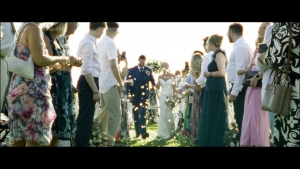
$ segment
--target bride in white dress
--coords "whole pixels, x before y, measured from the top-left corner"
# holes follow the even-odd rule
[[[175,75],[166,71],[169,67],[169,65],[167,62],[163,62],[161,66],[162,66],[163,70],[163,74],[158,77],[158,82],[156,86],[156,87],[159,91],[160,88],[159,100],[160,110],[160,114],[159,118],[158,123],[157,137],[165,139],[169,139],[171,137],[175,135],[175,131],[174,116],[172,110],[169,109],[165,103],[167,96],[171,97],[175,95]]]

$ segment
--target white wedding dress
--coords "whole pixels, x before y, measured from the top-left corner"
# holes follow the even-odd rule
[[[157,137],[164,138],[162,139],[167,139],[175,135],[175,131],[174,116],[172,110],[168,109],[167,104],[166,106],[165,101],[167,96],[172,96],[172,79],[168,79],[167,81],[162,80],[164,79],[159,79],[160,85],[161,87],[159,96],[160,114],[159,118],[158,123]]]

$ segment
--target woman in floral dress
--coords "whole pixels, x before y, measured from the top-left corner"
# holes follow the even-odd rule
[[[201,110],[200,103],[201,92],[201,88],[199,84],[198,86],[195,81],[196,79],[200,77],[201,66],[203,59],[203,55],[200,53],[194,53],[191,59],[191,67],[190,74],[192,75],[193,79],[193,85],[187,83],[184,85],[187,89],[188,88],[194,89],[194,93],[193,97],[194,97],[193,101],[193,105],[191,115],[191,137],[193,142],[196,142],[198,139],[198,128]]]
[[[27,61],[31,54],[34,64],[34,78],[31,80],[23,77],[17,74],[13,73],[7,96],[8,104],[8,115],[10,119],[9,124],[10,132],[9,134],[12,139],[11,147],[19,147],[30,146],[34,147],[39,146],[48,146],[52,138],[52,132],[51,127],[56,117],[56,113],[54,109],[50,92],[50,75],[48,66],[58,63],[66,63],[70,59],[65,57],[55,57],[49,56],[44,45],[44,40],[42,36],[42,30],[37,26],[41,23],[24,22],[19,30],[19,38],[18,38],[15,50],[15,56]]]
[[[75,112],[72,83],[71,78],[70,70],[72,66],[67,66],[63,65],[62,70],[60,70],[52,66],[52,69],[50,70],[52,83],[51,89],[51,93],[55,110],[57,114],[57,117],[52,127],[53,137],[51,145],[55,147],[58,146],[59,140],[64,140],[70,142],[72,135],[75,135],[76,129]],[[65,55],[65,52],[61,45],[56,38],[57,37],[65,34],[67,29],[67,22],[58,22],[58,23],[49,28],[44,31],[46,46],[48,50],[50,55],[55,56],[61,56]]]

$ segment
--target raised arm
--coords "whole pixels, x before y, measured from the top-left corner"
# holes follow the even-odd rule
[[[35,64],[42,67],[47,66],[53,65],[56,63],[65,63],[69,61],[68,57],[49,56],[48,53],[45,53],[45,44],[43,36],[44,36],[42,31],[38,26],[34,24],[30,24],[27,29],[24,33],[24,35],[27,35],[27,38],[23,36],[21,40],[24,45],[28,45],[30,49],[32,58]]]

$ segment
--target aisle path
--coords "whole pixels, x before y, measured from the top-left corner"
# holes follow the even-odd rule
[[[180,133],[182,132],[177,132],[177,136],[166,140],[159,138],[157,138],[157,124],[148,124],[147,127],[147,132],[148,132],[150,136],[144,140],[145,139],[139,138],[133,138],[135,137],[135,133],[134,129],[130,129],[130,139],[128,139],[120,142],[123,147],[195,147],[195,146],[189,137],[184,136]]]

